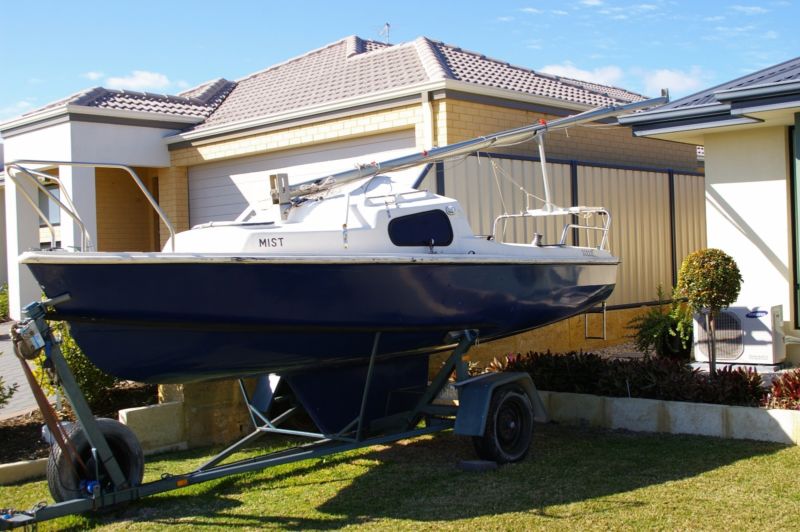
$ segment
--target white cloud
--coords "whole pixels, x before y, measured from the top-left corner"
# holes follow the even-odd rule
[[[552,10],[551,13],[558,16],[566,16],[570,14],[566,11],[562,10]]]
[[[721,21],[725,19],[725,17],[720,15],[716,15],[718,16],[711,16],[703,18],[704,21],[709,22],[716,22]]]
[[[676,69],[661,69],[643,72],[643,81],[646,94],[658,94],[662,88],[668,88],[672,96],[683,95],[700,89],[706,85],[708,81],[708,77],[698,66],[693,66],[689,71],[685,71]]]
[[[497,21],[502,22],[510,22],[514,20],[514,17],[508,16],[500,16],[502,17],[497,17]]]
[[[639,10],[642,11],[653,11],[658,9],[658,6],[653,4],[639,4],[634,6],[634,8]]]
[[[103,77],[104,73],[96,71],[91,71],[84,73],[82,76],[90,80],[95,81]]]
[[[0,107],[0,122],[23,114],[33,109],[34,107],[34,98],[26,98],[26,99],[18,101],[4,107]]]
[[[139,70],[135,70],[129,75],[125,77],[110,77],[106,79],[106,86],[110,88],[119,89],[143,90],[148,89],[163,89],[173,85],[165,74]]]
[[[525,7],[519,10],[523,12],[530,14],[539,14],[543,12],[539,9],[531,7]]]
[[[603,0],[581,0],[581,4],[588,6],[599,6],[603,4]]]
[[[770,11],[760,6],[733,5],[732,5],[730,9],[746,15],[755,15],[764,14]]]
[[[592,70],[587,70],[576,67],[571,61],[567,61],[562,64],[551,65],[547,65],[538,70],[543,72],[559,76],[571,78],[584,81],[590,81],[610,85],[616,85],[622,80],[623,74],[622,69],[617,66],[612,65],[596,68]]]
[[[752,25],[747,26],[737,26],[733,27],[725,26],[718,26],[714,28],[715,31],[726,36],[739,35],[751,32],[756,28]]]
[[[773,39],[777,39],[779,37],[779,33],[775,31],[771,30],[769,30],[764,34],[763,38],[773,40]]]

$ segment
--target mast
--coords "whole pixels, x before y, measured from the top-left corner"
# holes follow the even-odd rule
[[[548,131],[562,129],[579,124],[613,117],[639,109],[664,104],[669,100],[667,95],[659,97],[617,106],[602,107],[588,110],[581,113],[547,122],[543,121],[518,128],[508,130],[413,154],[384,161],[360,165],[355,169],[341,172],[320,178],[289,186],[286,191],[291,198],[320,192],[329,188],[384,172],[391,172],[472,153],[492,147],[500,147],[528,141],[542,135]]]

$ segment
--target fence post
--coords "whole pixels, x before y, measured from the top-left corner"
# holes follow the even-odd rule
[[[673,169],[667,169],[668,178],[669,200],[670,234],[671,266],[672,278],[672,287],[677,285],[678,270],[677,255],[676,215],[675,198],[675,174]]]

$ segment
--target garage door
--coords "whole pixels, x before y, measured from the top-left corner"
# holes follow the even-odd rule
[[[215,221],[233,220],[250,207],[265,207],[270,204],[269,175],[277,173],[287,173],[292,184],[350,169],[357,163],[366,163],[394,158],[416,151],[413,130],[409,130],[360,139],[328,143],[318,146],[289,150],[275,154],[250,157],[193,167],[189,169],[189,212],[191,225]]]

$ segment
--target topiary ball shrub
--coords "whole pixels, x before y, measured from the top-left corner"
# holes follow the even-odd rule
[[[733,258],[721,250],[713,248],[707,248],[689,254],[684,260],[681,266],[676,289],[679,295],[686,298],[690,306],[697,312],[707,309],[713,314],[735,302],[739,294],[742,278],[737,265]]]

